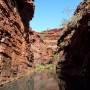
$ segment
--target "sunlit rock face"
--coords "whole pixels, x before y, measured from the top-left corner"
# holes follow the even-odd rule
[[[40,32],[37,32],[33,31],[30,27],[30,34],[31,38],[30,36],[31,41],[30,39],[31,43],[31,49],[33,53],[34,57],[34,66],[36,66],[38,64],[52,64],[52,63],[56,64],[57,60],[56,59],[58,58],[55,57],[55,53],[57,49],[57,40],[59,39],[60,31],[63,29],[59,28],[56,28],[44,31]]]
[[[30,30],[30,34],[31,38],[30,37],[31,41],[30,39],[31,43],[31,49],[33,53],[34,57],[34,64],[33,62],[34,66],[35,66],[39,64],[50,64],[50,61],[52,63],[53,62],[52,57],[53,59],[53,52],[52,48],[47,47],[50,46],[46,44],[43,39],[45,39],[40,36],[43,34]]]
[[[33,0],[0,0],[0,80],[4,79],[5,80],[9,79],[11,77],[16,76],[21,73],[27,70],[31,65],[32,60],[31,57],[32,59],[32,54],[30,50],[30,42],[29,44],[30,40],[29,41],[30,37],[30,36],[28,32],[28,21],[32,19],[34,12],[34,7]]]
[[[90,0],[83,0],[85,1],[80,3],[80,4],[77,8],[71,21],[66,25],[65,25],[64,29],[61,32],[60,39],[58,41],[58,47],[59,47],[58,51],[60,54],[60,61],[57,66],[57,74],[58,74],[60,90],[89,90],[90,88],[89,83],[90,85]]]

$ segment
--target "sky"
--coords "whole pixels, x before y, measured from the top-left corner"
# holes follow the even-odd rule
[[[48,29],[57,28],[61,26],[65,21],[69,20],[69,19],[73,14],[76,8],[76,6],[83,0],[35,0],[35,11],[34,16],[32,20],[31,22],[30,20],[30,25],[32,28],[34,30],[38,32],[40,32]]]

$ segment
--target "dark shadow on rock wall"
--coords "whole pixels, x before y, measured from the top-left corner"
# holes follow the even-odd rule
[[[74,26],[75,27],[68,27],[68,30],[65,31],[64,35],[61,36],[58,42],[60,48],[60,45],[63,40],[64,42],[64,53],[63,55],[65,56],[64,60],[61,59],[57,66],[57,72],[59,79],[59,84],[60,90],[90,90],[90,85],[89,87],[90,83],[90,28],[89,24],[90,18],[90,12],[87,11],[86,13],[82,15],[82,18],[78,21],[77,25],[79,23],[78,27]],[[65,41],[64,41],[66,36],[70,36],[70,31],[75,31],[73,35],[72,35],[70,39],[70,43],[69,44],[65,46]],[[59,53],[60,51],[61,50],[62,52],[62,49],[60,49],[59,48]],[[89,9],[90,11],[90,8]]]

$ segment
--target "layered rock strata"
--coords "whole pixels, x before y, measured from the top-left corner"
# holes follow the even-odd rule
[[[32,52],[30,50],[30,36],[28,32],[29,32],[29,28],[28,30],[29,24],[28,25],[30,19],[31,20],[33,16],[34,12],[34,6],[33,1],[35,0],[0,0],[0,80],[2,80],[2,78],[5,80],[11,77],[16,76],[21,73],[22,73],[26,70],[31,66],[32,58],[31,60],[32,56]]]
[[[60,61],[57,66],[57,73],[59,78],[59,82],[60,90],[89,90],[90,88],[89,84],[90,80],[90,0],[84,0],[84,1],[80,3],[80,4],[77,8],[74,14],[74,15],[71,20],[67,25],[66,24],[64,28],[61,32],[60,39],[58,41],[58,48],[59,46],[58,50],[60,57]]]

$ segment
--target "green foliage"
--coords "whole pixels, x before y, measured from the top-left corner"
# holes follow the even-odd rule
[[[54,69],[56,69],[54,64],[49,64],[41,65],[43,64],[39,64],[37,65],[36,66],[36,71],[41,72],[45,72],[43,71],[47,72],[46,71],[48,72],[52,72],[56,70]]]
[[[57,53],[56,52],[53,56],[53,60],[56,61],[60,60],[59,59],[59,54]]]

